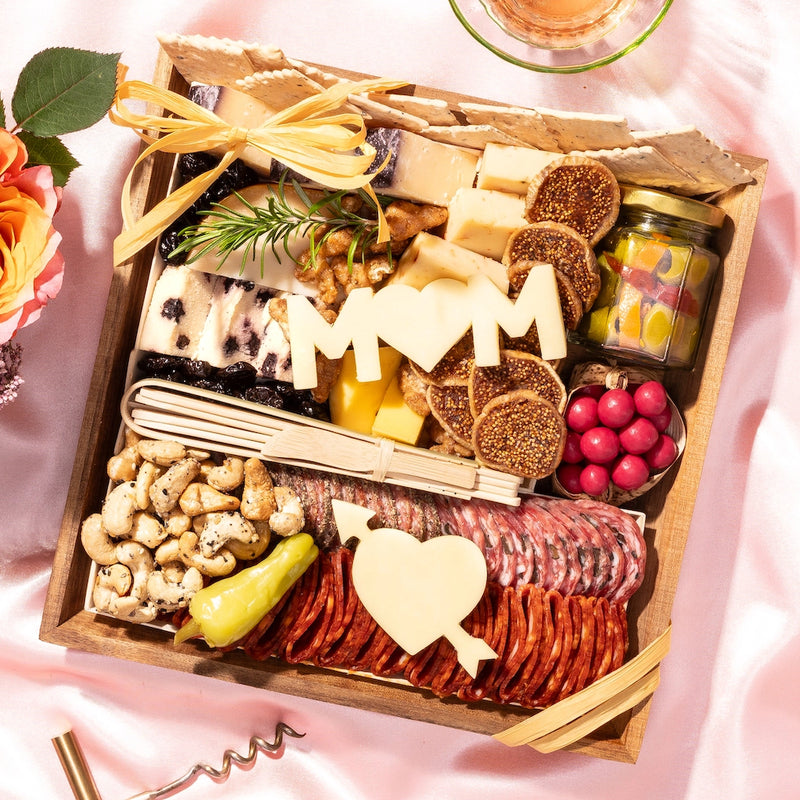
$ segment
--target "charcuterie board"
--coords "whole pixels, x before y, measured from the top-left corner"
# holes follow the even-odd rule
[[[120,621],[86,611],[86,590],[93,564],[80,546],[80,523],[100,507],[108,488],[106,462],[118,443],[121,421],[120,408],[131,381],[131,358],[146,297],[152,289],[151,269],[156,249],[152,242],[115,270],[41,627],[41,638],[60,645],[359,708],[494,736],[531,717],[531,711],[512,704],[446,702],[419,688],[366,675],[284,663],[276,659],[255,661],[239,650],[214,651],[190,641],[174,647],[171,633],[157,628]],[[630,657],[642,652],[668,630],[672,605],[734,322],[767,168],[766,160],[738,153],[734,158],[752,174],[752,181],[719,193],[714,200],[728,215],[718,243],[722,260],[695,369],[665,374],[664,384],[685,418],[687,436],[679,467],[630,507],[645,520],[644,537],[650,557],[641,587],[626,605]],[[650,707],[650,697],[567,747],[596,757],[633,762],[640,752]],[[135,214],[142,215],[166,196],[174,176],[174,157],[160,152],[143,163],[132,192]],[[185,96],[189,87],[170,59],[162,52],[153,83]],[[425,87],[405,87],[403,91],[447,104],[490,102]],[[564,368],[583,355],[571,349]],[[349,79],[364,77],[342,72]]]

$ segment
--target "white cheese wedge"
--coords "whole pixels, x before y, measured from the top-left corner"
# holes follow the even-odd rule
[[[289,252],[285,251],[283,239],[277,242],[274,250],[270,243],[264,243],[263,236],[248,245],[234,249],[224,259],[216,248],[198,256],[190,254],[189,268],[203,272],[252,282],[258,285],[282,291],[310,295],[316,295],[316,285],[312,282],[300,282],[295,276],[296,263],[293,259],[299,257],[309,246],[308,236],[295,232],[290,234],[286,242]],[[256,208],[266,208],[276,189],[275,185],[258,183],[238,191],[239,196]],[[225,198],[221,204],[233,212],[252,216],[252,211],[235,194]],[[303,205],[291,187],[284,185],[284,196],[289,206],[302,209]]]
[[[500,191],[474,188],[463,188],[458,190],[448,207],[448,218],[443,235],[444,239],[481,255],[500,261],[504,253],[509,236],[516,230],[527,223],[524,217],[525,200],[523,196]]]
[[[478,188],[501,191],[526,196],[529,185],[535,176],[546,166],[553,161],[565,157],[561,154],[520,146],[489,143],[485,148],[477,176],[476,184]]]
[[[419,289],[438,278],[449,278],[466,282],[471,275],[479,273],[486,275],[503,293],[507,293],[509,285],[506,268],[499,262],[454,243],[423,231],[417,235],[400,258],[396,270],[386,283],[407,285]]]
[[[476,176],[479,156],[477,152],[431,140],[406,130],[383,128],[373,128],[368,131],[367,141],[376,148],[375,168],[390,154],[389,162],[371,181],[376,192],[403,199],[442,206],[446,206],[459,188],[473,186]]]
[[[166,266],[156,282],[139,341],[139,349],[170,355],[192,357],[198,345],[208,315],[216,278],[178,266]]]

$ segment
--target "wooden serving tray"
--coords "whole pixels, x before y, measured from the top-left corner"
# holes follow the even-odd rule
[[[81,521],[99,508],[108,488],[104,465],[114,449],[120,426],[120,405],[154,252],[152,244],[114,272],[40,630],[41,640],[69,647],[310,698],[490,735],[498,733],[529,717],[531,712],[515,707],[437,699],[427,691],[367,677],[285,664],[274,659],[255,663],[240,652],[219,653],[192,641],[176,647],[167,631],[108,618],[83,610],[91,563],[79,543]],[[670,373],[665,378],[667,389],[684,414],[687,425],[687,445],[678,469],[632,506],[646,514],[646,539],[649,551],[645,582],[629,603],[630,656],[637,654],[667,628],[738,304],[767,169],[767,160],[740,154],[732,155],[754,175],[754,183],[727,191],[718,202],[729,217],[718,245],[723,258],[695,371]],[[650,707],[650,698],[567,749],[611,760],[635,763],[641,747]],[[134,199],[137,213],[144,213],[166,194],[175,156],[160,155],[145,164],[135,187]],[[153,82],[185,95],[189,87],[162,51]],[[454,102],[482,100],[420,87],[405,90]]]

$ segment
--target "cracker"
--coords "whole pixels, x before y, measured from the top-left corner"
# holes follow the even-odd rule
[[[448,103],[441,99],[395,93],[380,93],[376,92],[367,94],[368,99],[378,102],[426,121],[427,125],[449,125],[458,124],[458,120],[449,107]]]
[[[642,145],[650,145],[683,170],[691,175],[700,189],[697,193],[715,192],[736,185],[750,182],[752,178],[749,172],[694,126],[686,126],[672,130],[650,131],[640,131],[633,134],[636,143]]]
[[[421,133],[428,138],[444,143],[467,148],[482,150],[489,142],[493,143],[522,146],[521,141],[491,125],[453,125],[451,126],[429,126]]]
[[[528,146],[543,150],[558,151],[558,143],[554,135],[550,132],[542,115],[537,110],[513,106],[499,106],[467,102],[462,102],[457,105],[470,125],[490,125],[502,131]]]
[[[236,88],[262,101],[271,108],[283,109],[314,95],[321,93],[323,89],[320,85],[296,69],[288,68],[252,74],[236,81]]]
[[[667,188],[684,184],[693,180],[690,175],[667,158],[650,144],[623,148],[582,151],[580,155],[586,156],[605,164],[615,175],[619,182],[662,188]]]
[[[255,46],[232,40],[196,35],[158,34],[157,38],[162,48],[184,78],[189,82],[235,87],[237,81],[256,71],[253,63],[247,53],[246,48]]]
[[[355,95],[349,95],[349,102],[354,106],[367,115],[369,123],[373,127],[399,128],[413,132],[420,132],[428,128],[428,123],[423,119],[398,109],[394,108],[363,94]]]
[[[328,88],[346,81],[346,79],[332,73],[324,71],[297,59],[287,58],[287,66],[295,69],[302,73],[323,87]]]
[[[631,146],[634,142],[627,120],[623,117],[614,115],[603,115],[580,112],[568,112],[540,108],[537,109],[551,133],[558,143],[558,149],[565,154],[574,150],[597,150]]]

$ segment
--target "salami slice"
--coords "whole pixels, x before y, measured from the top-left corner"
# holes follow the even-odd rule
[[[520,688],[526,685],[537,665],[543,614],[543,592],[538,587],[527,585],[517,589],[516,593],[521,606],[526,628],[520,633],[521,645],[515,669],[510,663],[496,691],[498,700],[503,703],[511,702],[518,696]]]
[[[531,697],[531,701],[537,706],[545,706],[550,705],[558,693],[562,685],[573,655],[573,623],[570,605],[571,598],[563,598],[555,592],[550,595],[554,619],[557,619],[556,628],[558,632],[558,622],[560,622],[560,646],[554,646],[554,650],[557,654],[551,670],[537,693]]]

